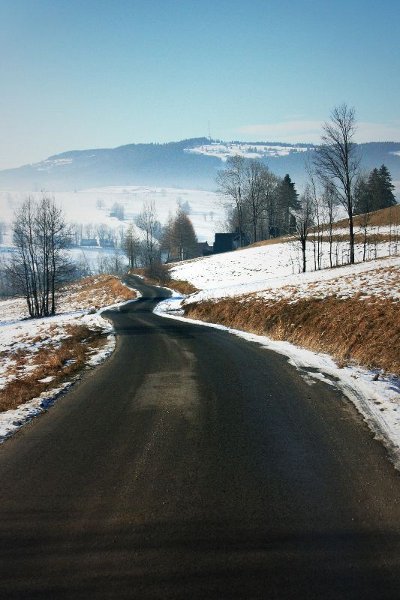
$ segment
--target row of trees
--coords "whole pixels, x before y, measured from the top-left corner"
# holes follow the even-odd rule
[[[337,216],[337,208],[341,205],[345,208],[348,219],[349,241],[348,262],[355,263],[355,239],[354,216],[395,205],[394,188],[389,171],[384,165],[366,175],[361,172],[359,150],[355,142],[356,122],[354,109],[343,104],[333,109],[330,120],[323,125],[321,144],[315,151],[313,159],[307,166],[309,180],[300,199],[288,174],[282,180],[275,175],[259,160],[233,156],[227,160],[226,168],[218,173],[217,179],[218,189],[228,210],[228,226],[231,231],[238,231],[240,244],[294,233],[302,246],[302,269],[306,270],[306,257],[307,239],[312,229],[314,253],[314,268],[322,268],[322,243],[328,239],[329,245],[329,264],[335,266],[333,224]]]
[[[288,175],[281,179],[270,171],[266,165],[256,159],[248,159],[237,155],[228,158],[225,169],[221,170],[217,176],[218,191],[222,198],[228,213],[228,227],[239,234],[241,247],[247,242],[255,242],[259,240],[278,236],[293,232],[295,228],[295,213],[300,207],[295,186]]]
[[[355,263],[355,239],[354,216],[358,214],[366,215],[364,222],[368,224],[368,216],[371,211],[394,206],[396,202],[393,192],[394,188],[388,169],[383,165],[378,169],[373,169],[369,175],[363,174],[360,167],[361,158],[354,138],[356,131],[355,109],[343,104],[334,108],[331,114],[331,120],[323,125],[322,142],[315,152],[313,161],[309,168],[309,182],[300,199],[300,209],[297,215],[297,235],[301,244],[303,259],[303,272],[306,268],[306,242],[311,228],[313,228],[314,252],[316,256],[315,268],[321,268],[321,250],[323,237],[328,235],[329,245],[330,266],[333,266],[333,224],[335,217],[335,207],[341,205],[345,208],[348,219],[349,241],[349,249],[348,262]],[[364,241],[364,259],[366,245]]]
[[[26,300],[30,317],[41,317],[55,314],[57,291],[60,284],[77,274],[83,275],[91,273],[89,265],[73,265],[68,259],[67,251],[70,246],[74,228],[66,224],[61,208],[57,206],[53,198],[45,194],[38,200],[28,197],[15,212],[13,227],[13,238],[15,249],[10,260],[5,267],[5,273],[14,293],[22,294]],[[160,270],[162,252],[165,260],[181,260],[198,256],[197,239],[191,222],[183,207],[179,205],[175,215],[170,217],[163,228],[158,220],[154,202],[146,202],[136,220],[137,228],[131,223],[122,239],[122,250],[115,249],[114,254],[101,256],[98,268],[99,272],[114,272],[120,274],[123,270],[121,251],[127,256],[130,269],[139,266],[152,270]],[[139,237],[137,226],[143,231]]]
[[[178,205],[175,215],[171,215],[163,228],[158,220],[154,202],[145,202],[142,210],[136,220],[136,224],[144,233],[143,239],[139,238],[133,225],[129,226],[124,237],[122,248],[128,259],[130,269],[138,266],[151,267],[156,263],[160,263],[162,255],[164,261],[183,260],[198,256],[198,243],[192,223],[186,211],[182,205]]]

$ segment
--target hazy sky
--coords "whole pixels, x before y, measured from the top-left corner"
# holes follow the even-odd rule
[[[400,0],[139,0],[0,0],[0,169],[35,161],[66,150],[116,146],[134,142],[165,141],[208,135],[209,123],[212,138],[281,141],[319,141],[321,125],[335,105],[345,102],[355,107],[359,124],[358,141],[383,140],[400,141]]]

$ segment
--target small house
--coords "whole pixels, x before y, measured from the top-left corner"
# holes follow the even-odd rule
[[[98,247],[97,239],[95,238],[82,238],[80,242],[80,246],[87,247]]]

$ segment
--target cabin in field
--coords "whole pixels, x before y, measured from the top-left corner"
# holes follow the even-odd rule
[[[80,246],[87,247],[98,247],[98,243],[96,238],[82,238],[80,242]]]
[[[212,254],[213,252],[213,246],[210,246],[207,241],[205,242],[200,242],[197,244],[198,248],[198,255],[201,256],[207,256]]]
[[[213,246],[213,254],[221,253],[234,250],[241,246],[241,241],[239,232],[235,231],[237,232],[231,233],[215,233],[215,240]],[[249,241],[243,233],[242,238],[242,245],[248,245]]]

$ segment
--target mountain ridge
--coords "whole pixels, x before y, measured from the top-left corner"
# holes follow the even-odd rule
[[[305,163],[308,156],[317,148],[315,144],[276,142],[227,142],[201,137],[172,142],[160,143],[155,142],[123,145],[112,148],[101,148],[82,150],[71,150],[50,156],[43,161],[0,171],[0,189],[38,190],[43,189],[62,191],[112,185],[146,185],[214,190],[217,171],[222,167],[227,157],[238,153],[244,156],[258,158],[267,164],[270,169],[279,176],[289,173],[293,181],[300,187],[305,183]],[[368,142],[358,145],[361,151],[362,166],[366,171],[385,163],[391,173],[394,180],[400,181],[400,142]]]

